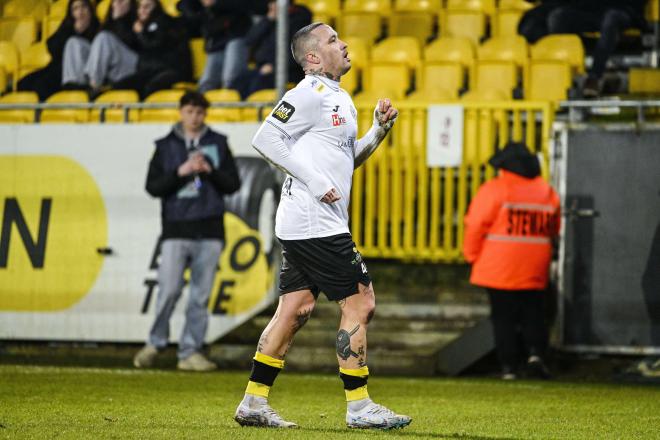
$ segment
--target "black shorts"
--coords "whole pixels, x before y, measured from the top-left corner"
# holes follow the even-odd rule
[[[330,301],[338,301],[359,292],[358,282],[368,287],[371,282],[366,266],[352,239],[351,235],[347,233],[328,237],[299,240],[281,240],[283,257],[280,274],[279,287],[280,295],[294,291],[310,289],[316,299],[322,290]]]

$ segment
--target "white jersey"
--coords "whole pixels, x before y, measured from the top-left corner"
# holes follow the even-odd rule
[[[336,82],[324,77],[308,75],[293,89],[287,92],[258,130],[252,142],[255,148],[268,160],[284,170],[288,176],[283,185],[280,203],[277,211],[275,231],[277,237],[287,240],[296,240],[331,236],[349,232],[348,215],[353,169],[364,160],[357,160],[359,153],[369,150],[365,156],[371,153],[387,132],[382,128],[373,127],[364,139],[357,142],[357,112],[350,96]],[[319,200],[334,186],[341,199],[329,205]]]

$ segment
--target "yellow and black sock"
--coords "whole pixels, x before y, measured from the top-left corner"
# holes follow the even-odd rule
[[[270,388],[273,384],[277,376],[284,366],[284,360],[277,359],[259,352],[256,352],[253,359],[251,375],[245,393],[267,398],[269,393]]]
[[[367,384],[369,373],[368,367],[365,366],[358,369],[349,369],[339,368],[339,374],[344,384],[347,402],[355,401],[370,398],[367,389]]]

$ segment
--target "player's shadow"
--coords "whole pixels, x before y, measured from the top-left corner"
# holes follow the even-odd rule
[[[522,438],[512,437],[486,436],[473,435],[461,433],[436,433],[422,432],[411,430],[394,430],[390,431],[374,430],[350,430],[351,433],[357,433],[367,435],[381,436],[385,432],[390,432],[397,437],[425,438],[444,439],[477,440],[523,440]],[[305,431],[316,431],[321,434],[330,432],[333,433],[344,434],[348,433],[347,429],[328,429],[306,428],[301,429]]]

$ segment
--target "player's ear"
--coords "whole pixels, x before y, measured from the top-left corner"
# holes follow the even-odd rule
[[[320,62],[320,58],[313,52],[308,52],[305,56],[305,58],[308,64],[319,64]]]

